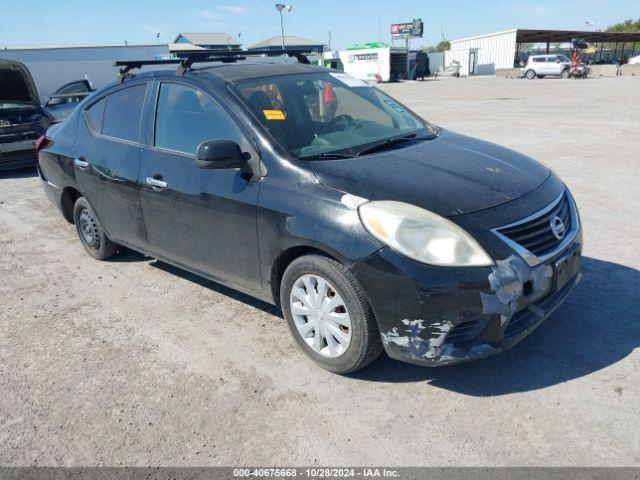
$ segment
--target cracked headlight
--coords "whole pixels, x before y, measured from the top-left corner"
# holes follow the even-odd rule
[[[393,249],[410,258],[422,263],[440,266],[493,266],[493,261],[475,239],[462,229],[448,220],[431,212],[409,204],[393,201],[373,201],[362,205],[358,209],[361,221],[369,233]]]

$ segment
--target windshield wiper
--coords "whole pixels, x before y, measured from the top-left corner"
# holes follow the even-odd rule
[[[328,152],[324,153],[320,153],[306,156],[297,157],[303,159],[340,159],[353,158],[354,155],[343,154],[337,153]]]
[[[391,146],[411,140],[417,137],[417,133],[413,133],[400,136],[394,137],[389,138],[381,142],[365,148],[357,152],[356,156],[360,156],[376,152],[384,149]]]

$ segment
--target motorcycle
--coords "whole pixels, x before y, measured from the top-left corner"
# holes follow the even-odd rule
[[[565,71],[566,73],[563,72],[563,76],[566,78],[579,78],[583,79],[588,77],[590,75],[591,71],[589,66],[583,63],[579,63],[581,64],[573,65],[566,70]]]

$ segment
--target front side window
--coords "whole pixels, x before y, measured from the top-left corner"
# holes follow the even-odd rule
[[[106,98],[102,98],[102,99],[92,105],[85,111],[86,117],[92,129],[97,133],[101,133],[102,131],[103,119],[106,102]]]
[[[107,96],[107,100],[104,115],[102,130],[102,134],[108,136],[129,141],[139,141],[140,123],[145,96],[147,88],[147,84],[142,84],[119,90]]]
[[[280,145],[296,157],[308,157],[331,153],[349,155],[356,154],[367,146],[396,136],[430,134],[421,120],[390,97],[365,83],[340,73],[324,73],[269,77],[239,82],[235,86],[246,105]]]
[[[217,139],[232,140],[242,145],[241,135],[235,123],[218,104],[201,91],[186,85],[174,83],[162,83],[159,92],[156,116],[155,131],[155,146],[164,149],[194,155],[202,142]]]

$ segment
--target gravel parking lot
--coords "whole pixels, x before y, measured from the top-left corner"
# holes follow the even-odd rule
[[[0,465],[337,465],[640,466],[640,301],[640,220],[639,215],[640,79],[628,77],[579,81],[545,80],[531,81],[488,78],[453,79],[385,85],[381,87],[438,125],[515,148],[550,165],[571,188],[580,208],[585,231],[584,281],[565,304],[537,331],[510,352],[476,363],[432,370],[395,362],[383,356],[368,368],[351,377],[340,377],[319,369],[298,352],[279,313],[273,307],[129,251],[104,264],[93,260],[85,254],[73,230],[45,199],[34,171],[0,173]]]

